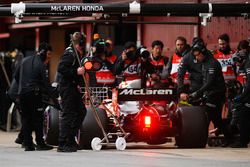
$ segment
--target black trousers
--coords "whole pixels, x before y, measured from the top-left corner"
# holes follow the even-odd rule
[[[222,110],[225,100],[225,94],[223,93],[217,93],[215,94],[214,94],[207,96],[206,103],[205,101],[207,116],[208,114],[208,122],[209,124],[211,120],[212,121],[215,127],[222,131],[226,138],[229,134],[228,135],[228,131],[222,120]]]
[[[22,128],[24,143],[26,145],[31,145],[33,144],[32,139],[33,141],[32,134],[33,129],[35,131],[36,139],[35,137],[36,142],[38,145],[44,143],[43,134],[43,126],[44,116],[44,112],[42,104],[42,98],[40,94],[41,93],[32,92],[30,92],[20,96],[20,106],[21,110]]]
[[[60,95],[62,99],[62,110],[60,114],[59,133],[59,146],[62,146],[66,144],[70,145],[74,143],[75,143],[75,137],[77,133],[81,126],[86,114],[86,109],[84,104],[80,93],[76,86],[69,86],[65,87],[61,87],[60,90]]]
[[[243,144],[248,144],[250,139],[250,107],[246,107],[244,103],[243,105],[240,109],[239,114],[240,119],[239,117],[240,122],[239,120],[240,130],[240,142]]]

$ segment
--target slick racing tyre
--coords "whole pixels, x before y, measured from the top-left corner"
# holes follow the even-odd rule
[[[197,106],[192,106],[190,107],[187,106],[179,108],[178,113],[179,120],[178,121],[178,129],[179,133],[176,137],[176,145],[181,148],[203,148],[206,146],[208,137],[208,123],[207,116],[203,107]]]
[[[51,106],[49,106],[46,108],[45,115],[45,126],[44,131],[45,141],[48,143],[46,144],[54,145],[58,145],[59,129],[59,110]]]

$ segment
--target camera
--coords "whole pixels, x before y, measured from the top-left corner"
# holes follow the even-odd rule
[[[245,53],[236,52],[236,53],[232,55],[232,59],[234,63],[238,63],[236,62],[241,63],[242,63],[244,59],[245,60],[247,57]]]
[[[239,62],[240,62],[241,64],[242,60],[239,56],[239,53],[235,53],[232,57],[232,59],[234,63]]]
[[[150,52],[145,48],[147,47],[141,46],[136,50],[136,53],[135,53],[137,57],[140,57],[146,59],[150,57]]]
[[[130,51],[126,53],[127,58],[131,60],[133,60],[139,57],[142,58],[146,59],[149,58],[150,54],[150,52],[145,48],[147,47],[142,47],[144,46],[137,48],[135,52],[134,51]]]
[[[140,47],[136,50],[138,51],[135,53],[139,54],[137,55],[145,59],[149,58],[150,54],[150,52],[145,48],[147,47]]]

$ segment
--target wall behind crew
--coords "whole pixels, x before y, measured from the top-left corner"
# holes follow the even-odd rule
[[[233,49],[237,48],[238,42],[243,39],[246,39],[249,35],[249,33],[250,21],[241,17],[226,17],[228,18],[222,17],[212,17],[212,20],[208,24],[206,27],[201,27],[201,36],[204,40],[208,44],[207,47],[212,50],[218,49],[217,40],[218,42],[217,38],[220,34],[225,33],[227,33],[230,37],[230,45],[232,49]],[[230,1],[230,4],[234,2],[239,3],[244,2],[241,0],[237,0],[239,1],[233,0],[235,1]],[[225,0],[224,3],[229,3],[229,2]]]
[[[144,24],[146,25],[142,25],[142,43],[149,48],[150,48],[151,44],[151,42],[157,39],[161,40],[165,45],[165,47],[162,54],[168,56],[173,54],[175,50],[175,41],[177,36],[182,36],[186,38],[187,39],[187,43],[191,43],[193,37],[198,36],[195,29],[196,29],[195,26],[191,25],[170,25],[150,24]],[[149,18],[145,18],[144,21],[157,21],[164,22],[162,21],[171,22],[197,22],[197,20],[195,17],[191,18],[192,17],[184,18],[179,18],[173,17],[165,18],[155,17],[151,17]]]
[[[53,49],[53,55],[50,61],[49,68],[50,69],[49,74],[50,81],[54,81],[55,74],[57,70],[57,65],[58,67],[59,61],[61,56],[64,51],[65,45],[65,30],[63,29],[51,29],[50,32],[49,40],[51,45]]]

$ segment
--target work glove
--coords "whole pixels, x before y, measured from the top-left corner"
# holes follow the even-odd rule
[[[199,97],[199,93],[196,91],[197,92],[193,92],[193,93],[188,96],[193,99],[197,99]]]

